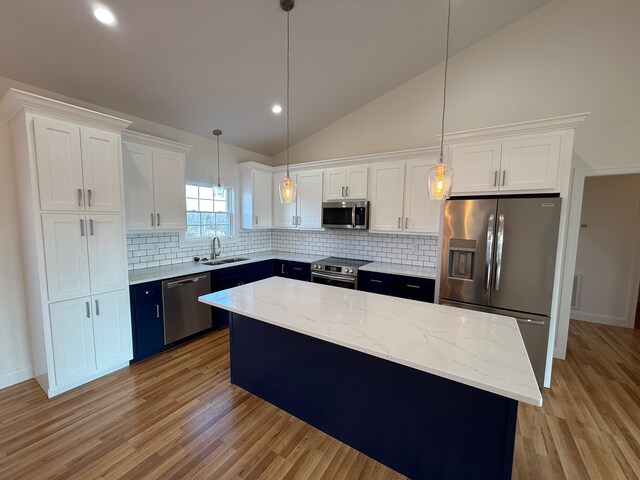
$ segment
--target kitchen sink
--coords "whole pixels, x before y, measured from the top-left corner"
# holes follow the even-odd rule
[[[220,265],[238,262],[248,260],[248,258],[240,257],[235,257],[237,258],[233,258],[218,260],[213,260],[202,262],[203,264],[208,265]]]

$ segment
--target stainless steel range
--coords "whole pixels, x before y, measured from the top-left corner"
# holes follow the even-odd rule
[[[361,260],[333,257],[329,257],[313,263],[311,266],[311,281],[314,283],[321,283],[327,285],[353,289],[357,289],[357,280],[359,268],[372,262]]]

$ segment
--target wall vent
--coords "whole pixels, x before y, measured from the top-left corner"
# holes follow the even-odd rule
[[[576,310],[580,310],[580,302],[582,290],[582,284],[583,274],[574,274],[573,284],[571,302],[571,308]]]

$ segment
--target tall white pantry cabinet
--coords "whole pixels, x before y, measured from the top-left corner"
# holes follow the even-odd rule
[[[121,133],[131,122],[14,89],[10,89],[0,104],[0,113],[11,125],[19,200],[32,363],[35,378],[49,397],[56,395],[127,365],[132,356],[132,342],[128,287],[122,168]]]

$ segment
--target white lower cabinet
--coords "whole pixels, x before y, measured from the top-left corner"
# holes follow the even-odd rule
[[[113,368],[124,365],[132,358],[132,336],[129,312],[129,297],[126,289],[50,304],[50,316],[52,347],[52,357],[55,374],[55,390],[64,391],[65,387],[72,387]]]
[[[291,178],[296,182],[297,186],[296,202],[289,204],[282,204],[279,197],[278,184],[281,178],[278,174],[274,175],[273,220],[273,226],[276,228],[293,228],[320,229],[322,225],[323,176],[323,170],[310,170],[296,173],[290,173]]]
[[[93,321],[91,315],[90,297],[84,297],[63,302],[50,304],[51,343],[56,389],[71,384],[93,375],[97,372],[95,354]]]
[[[95,342],[95,355],[98,372],[114,366],[127,362],[132,359],[132,335],[129,311],[129,299],[126,289],[99,295],[92,296],[93,327]]]
[[[417,160],[399,161],[376,164],[371,165],[370,203],[371,201],[370,230],[374,232],[387,232],[438,235],[442,202],[428,199],[427,186],[428,169],[435,163],[437,159],[419,159]]]

